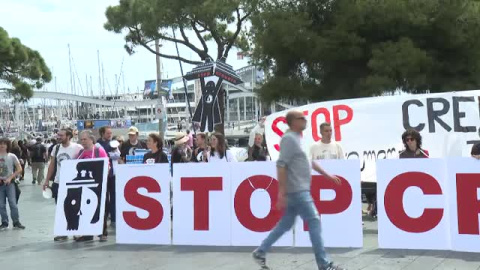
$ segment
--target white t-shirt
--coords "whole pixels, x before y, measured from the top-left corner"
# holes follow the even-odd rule
[[[230,150],[226,150],[226,154],[222,159],[216,151],[212,157],[210,154],[209,152],[208,154],[208,161],[209,163],[228,162],[237,162],[236,158],[235,157]]]
[[[83,148],[82,146],[76,143],[71,142],[69,146],[64,148],[62,144],[58,145],[60,146],[55,146],[52,151],[51,156],[51,157],[55,157],[56,148],[59,147],[58,153],[56,157],[57,167],[54,183],[59,183],[59,179],[61,164],[62,161],[66,160],[75,159],[77,158],[79,153]]]
[[[333,142],[326,144],[320,141],[311,146],[309,158],[312,160],[329,159],[345,159],[344,153],[342,148],[340,144],[336,142],[331,141]]]

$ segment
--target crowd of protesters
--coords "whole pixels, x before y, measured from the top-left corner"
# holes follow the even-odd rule
[[[145,142],[139,139],[139,130],[135,127],[130,127],[127,134],[128,139],[124,140],[123,136],[113,136],[112,127],[100,127],[98,139],[91,131],[84,131],[79,134],[79,144],[73,142],[74,132],[70,129],[62,129],[58,131],[56,139],[43,141],[42,137],[32,141],[12,140],[5,138],[0,138],[0,207],[1,221],[0,230],[8,229],[9,223],[6,208],[9,204],[13,228],[22,229],[26,228],[21,224],[17,205],[21,191],[18,184],[24,180],[25,166],[30,166],[32,170],[32,184],[43,185],[44,189],[51,189],[53,198],[57,201],[58,190],[60,179],[59,172],[63,161],[73,159],[86,159],[100,157],[109,157],[109,162],[105,224],[103,234],[99,236],[101,241],[107,241],[107,217],[110,221],[110,225],[114,227],[116,222],[115,209],[115,169],[117,165],[127,163],[127,156],[135,155],[138,150],[143,150],[143,164],[172,163],[171,169],[173,174],[173,164],[180,163],[206,163],[237,162],[237,158],[229,148],[227,141],[224,135],[220,133],[210,133],[177,132],[173,140],[165,142],[157,133],[149,134]],[[320,125],[321,140],[310,147],[308,158],[312,160],[327,159],[346,159],[341,144],[332,140],[332,127],[328,122]],[[252,131],[249,140],[248,161],[265,161],[270,159],[265,143],[264,118],[258,124]],[[399,153],[399,158],[429,158],[429,152],[422,148],[422,138],[419,132],[412,130],[406,130],[401,137],[405,149]],[[365,214],[376,216],[376,194],[375,189],[367,195],[368,208]],[[480,143],[472,147],[471,156],[480,160]],[[77,241],[87,241],[92,240],[94,236],[82,236],[73,238]],[[58,236],[53,239],[59,241],[68,240],[67,236]]]

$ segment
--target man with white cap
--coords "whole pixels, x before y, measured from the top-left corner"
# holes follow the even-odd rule
[[[126,159],[126,155],[135,155],[135,150],[138,149],[147,149],[147,147],[145,143],[141,141],[138,140],[139,130],[135,127],[133,126],[129,128],[128,133],[129,140],[128,140],[122,145],[121,150],[121,157],[125,163]]]

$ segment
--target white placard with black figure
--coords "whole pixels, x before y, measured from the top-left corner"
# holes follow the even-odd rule
[[[94,158],[96,159],[72,160],[63,161],[60,171],[60,179],[55,219],[54,235],[59,236],[86,235],[101,235],[103,231],[105,209],[108,168],[108,159],[104,158]]]

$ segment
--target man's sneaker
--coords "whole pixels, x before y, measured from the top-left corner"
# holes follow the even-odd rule
[[[16,229],[23,229],[21,230],[25,229],[25,225],[24,227],[20,222],[17,222],[13,224],[13,228]]]
[[[67,236],[56,236],[55,238],[54,236],[54,241],[57,242],[65,241],[69,239],[68,238]]]
[[[261,269],[270,269],[266,264],[266,258],[265,253],[255,250],[252,254],[253,259],[257,264],[261,266]]]
[[[319,270],[347,270],[338,266],[336,266],[332,263],[331,263],[326,266],[320,267]]]
[[[8,227],[8,223],[2,223],[0,226],[0,231],[3,231],[7,229]]]

